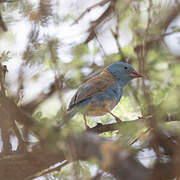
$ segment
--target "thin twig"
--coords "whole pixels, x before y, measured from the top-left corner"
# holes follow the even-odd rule
[[[19,129],[18,128],[15,122],[16,121],[11,121],[12,125],[12,127],[16,136],[17,136],[18,142],[19,143],[18,146],[18,150],[21,151],[25,151],[26,150],[25,141],[24,141]]]
[[[140,139],[143,135],[147,133],[151,130],[152,130],[152,128],[148,128],[147,130],[142,133],[129,144],[132,145]]]
[[[116,32],[114,32],[111,28],[111,32],[115,40],[116,44],[116,45],[118,49],[119,54],[122,60],[125,61],[125,57],[122,50],[121,46],[118,39],[119,38],[119,34],[118,31],[119,33],[119,28],[116,27]],[[119,26],[118,24],[117,26]]]
[[[24,142],[21,136],[21,134],[14,120],[16,119],[13,119],[10,117],[8,118],[12,126],[12,128],[17,137],[19,142],[19,146],[20,148],[24,148]],[[8,72],[7,68],[6,66],[2,66],[0,63],[0,77],[1,89],[3,97],[6,97],[5,87],[4,87],[6,72]]]
[[[143,48],[149,49],[154,46],[158,46],[156,45],[158,44],[162,41],[165,36],[167,36],[171,35],[175,33],[179,33],[178,32],[173,31],[166,33],[162,33],[158,35],[153,35],[151,36],[147,39],[145,40],[147,41],[142,44],[139,44],[134,47],[135,52],[139,55],[138,56],[139,58],[141,51],[142,53],[143,46],[145,47]]]
[[[99,123],[95,126],[87,130],[87,131],[94,132],[100,134],[106,132],[112,131],[119,130],[122,125],[128,123],[126,124],[134,122],[141,122],[139,121],[143,122],[144,119],[136,119],[138,120],[129,121],[125,121],[119,122],[108,124],[103,124]]]
[[[99,45],[101,50],[102,50],[103,54],[103,56],[106,56],[107,55],[104,49],[102,44],[99,39],[95,31],[95,36],[97,41]]]
[[[4,65],[3,67],[0,63],[0,80],[1,88],[2,96],[4,96],[4,98],[6,94],[5,91],[5,85],[4,87],[5,76]]]
[[[6,25],[1,14],[1,11],[0,14],[0,26],[4,32],[8,32],[6,31],[8,30]]]
[[[27,180],[29,180],[33,178],[36,178],[40,176],[43,176],[52,172],[56,171],[60,171],[63,167],[69,163],[69,162],[65,160],[64,163],[63,163],[58,166],[54,168],[48,169],[33,176],[27,178]]]
[[[104,0],[102,1],[97,3],[89,7],[77,18],[73,24],[73,25],[79,22],[79,20],[83,18],[85,14],[94,8],[98,6],[102,6],[109,2],[111,0]]]
[[[105,19],[107,17],[113,12],[114,12],[114,9],[116,0],[112,1],[110,1],[110,3],[108,7],[102,14],[99,18],[94,21],[91,22],[91,26],[88,31],[89,31],[89,34],[84,43],[87,43],[93,39],[94,39],[94,38],[96,34],[95,35],[95,30],[99,24],[101,24]]]
[[[52,60],[53,66],[54,64],[53,71],[54,69],[55,82],[55,86],[58,91],[59,98],[61,102],[63,109],[66,109],[66,105],[62,95],[63,85],[63,76],[61,75],[59,75],[58,70],[58,66],[57,61],[58,57],[57,56],[57,52],[53,45],[57,42],[51,41],[49,41],[48,44],[49,49],[51,58]]]
[[[147,11],[147,24],[144,34],[144,39],[143,43],[142,50],[139,60],[139,69],[140,73],[146,74],[145,73],[145,69],[146,71],[145,64],[146,57],[148,50],[148,48],[146,46],[147,39],[149,34],[151,19],[151,12],[153,4],[152,5],[152,0],[149,0],[149,5]],[[144,78],[142,78],[143,91],[144,95],[144,97],[147,93],[146,90],[147,92],[147,87],[146,87]]]

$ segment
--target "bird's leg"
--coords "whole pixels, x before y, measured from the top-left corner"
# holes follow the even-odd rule
[[[109,113],[114,117],[117,122],[121,122],[121,119],[113,114],[109,111],[107,112]]]
[[[84,113],[83,115],[85,127],[87,129],[89,129],[89,125],[88,127],[87,122],[86,115]]]

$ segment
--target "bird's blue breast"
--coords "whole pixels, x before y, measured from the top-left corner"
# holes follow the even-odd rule
[[[120,100],[122,96],[122,88],[116,84],[115,85],[108,87],[105,92],[104,92],[99,95],[99,99],[101,100],[108,99],[112,101],[116,101],[116,106]]]

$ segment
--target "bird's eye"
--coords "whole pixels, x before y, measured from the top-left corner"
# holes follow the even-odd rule
[[[124,69],[128,70],[127,69],[129,68],[125,66]]]

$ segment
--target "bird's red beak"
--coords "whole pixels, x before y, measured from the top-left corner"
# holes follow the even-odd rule
[[[130,77],[136,78],[143,77],[143,75],[142,75],[136,71],[134,70],[130,75],[132,76]]]

